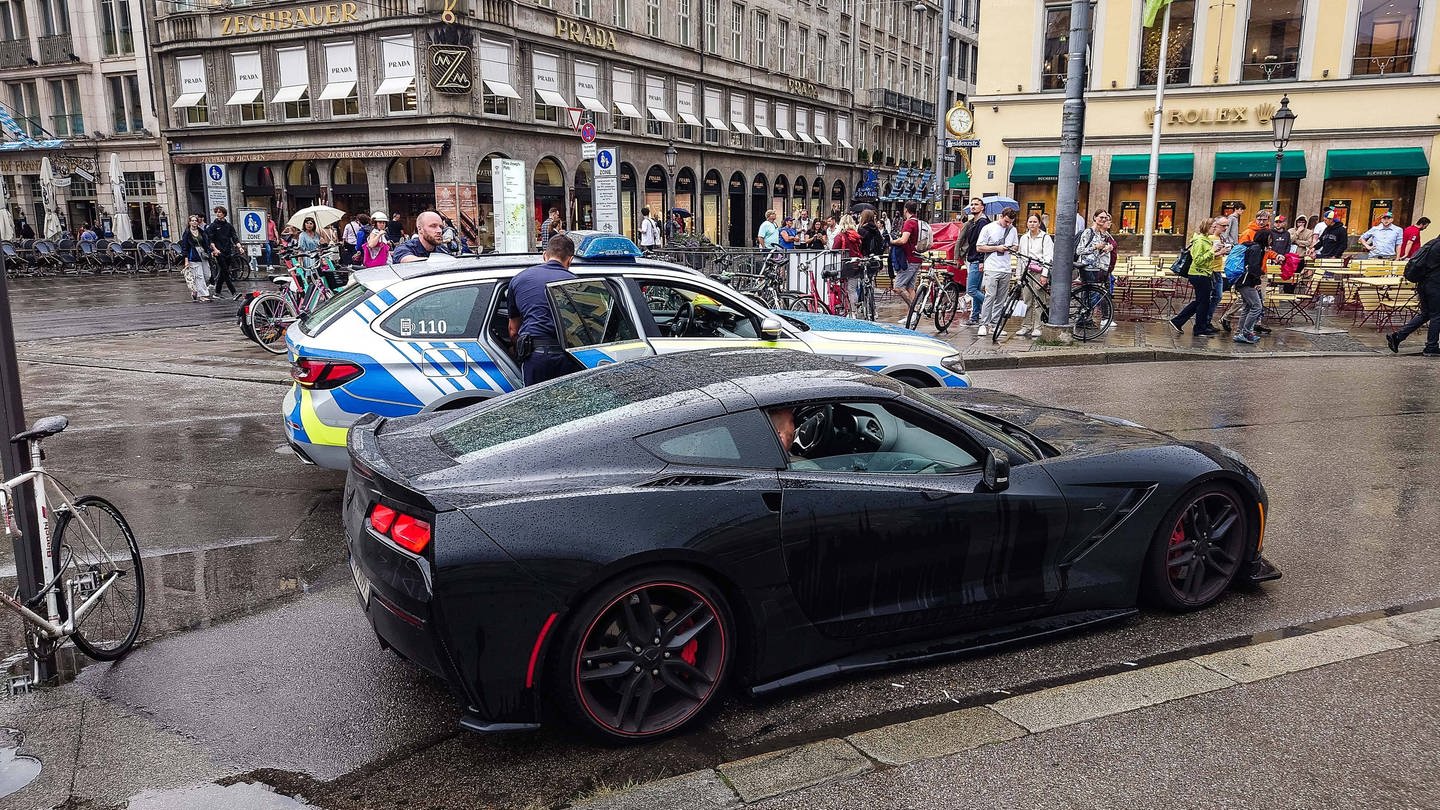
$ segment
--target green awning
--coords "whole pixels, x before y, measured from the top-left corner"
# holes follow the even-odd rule
[[[1220,153],[1216,155],[1215,170],[1215,180],[1233,179],[1264,179],[1273,178],[1276,164],[1274,151],[1255,152]],[[1291,151],[1284,154],[1280,177],[1287,179],[1303,179],[1307,173],[1304,153],[1299,151]]]
[[[961,190],[970,188],[971,179],[968,172],[960,172],[947,179],[947,189],[952,190]]]
[[[1112,157],[1109,176],[1111,181],[1126,181],[1143,180],[1148,179],[1150,154],[1140,155],[1116,155]],[[1194,155],[1189,153],[1163,153],[1158,156],[1158,175],[1160,180],[1189,180],[1193,179]]]
[[[1402,148],[1352,149],[1329,150],[1327,154],[1325,178],[1400,176],[1418,177],[1429,175],[1430,169],[1423,149],[1419,147]]]
[[[1010,174],[1010,183],[1053,182],[1058,181],[1059,157],[1019,157],[1015,158]],[[1091,156],[1082,156],[1080,162],[1080,182],[1089,182],[1091,178]]]

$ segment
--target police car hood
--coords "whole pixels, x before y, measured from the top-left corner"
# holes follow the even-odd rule
[[[944,342],[932,337],[898,325],[866,321],[823,314],[794,311],[778,311],[774,313],[800,328],[802,334],[819,333],[827,339],[860,342],[873,341],[882,335],[888,340],[899,340],[912,343],[935,344],[949,348]]]

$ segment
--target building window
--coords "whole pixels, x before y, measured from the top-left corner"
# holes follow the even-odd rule
[[[133,54],[134,50],[129,0],[100,0],[100,22],[104,56],[112,56]]]
[[[1188,85],[1191,81],[1192,42],[1194,28],[1195,0],[1177,0],[1170,5],[1170,16],[1166,60],[1166,85]],[[1143,29],[1137,83],[1141,86],[1154,86],[1157,82],[1157,74],[1159,67],[1161,32],[1158,22],[1163,16],[1163,11],[1155,26]]]
[[[79,136],[85,133],[81,100],[79,94],[77,78],[50,80],[47,83],[52,102],[52,113],[50,131],[57,136]]]
[[[629,0],[611,0],[614,4],[613,9],[613,23],[616,28],[629,29]]]
[[[126,196],[130,198],[145,197],[153,198],[158,194],[154,172],[123,172],[123,180]]]
[[[840,40],[838,67],[837,73],[839,86],[844,87],[849,86],[848,70],[852,53],[850,40],[843,36]]]
[[[178,108],[182,109],[186,125],[203,125],[209,123],[209,114],[207,84],[203,57],[194,56],[175,59],[181,94],[175,103]]]
[[[743,5],[735,2],[732,6],[731,29],[731,47],[733,58],[737,61],[743,61],[744,57],[743,50],[743,23],[745,10]]]
[[[768,37],[768,14],[756,11],[753,24],[754,42],[752,59],[758,68],[769,69],[768,48],[769,44]]]
[[[140,132],[144,127],[143,116],[137,74],[119,74],[106,76],[110,93],[112,109],[112,128],[115,133]]]
[[[535,0],[537,6],[545,8],[554,9],[554,0]]]
[[[637,82],[635,72],[627,70],[615,69],[612,73],[611,101],[613,106],[612,115],[612,129],[626,133],[635,131],[635,124],[644,117],[635,100],[637,93]]]
[[[1068,61],[1068,36],[1070,28],[1070,6],[1048,6],[1045,11],[1045,21],[1044,47],[1042,58],[1041,90],[1063,90],[1065,85]]]
[[[593,12],[593,4],[592,0],[574,0],[574,12],[575,16],[585,19],[591,19]]]
[[[67,35],[71,33],[69,15],[68,0],[39,0],[39,11],[42,23],[42,35],[47,36]]]
[[[1355,75],[1383,75],[1393,73],[1410,73],[1414,71],[1414,59],[1417,38],[1416,34],[1420,10],[1419,0],[1412,3],[1405,0],[1362,0],[1352,72]]]
[[[690,47],[692,43],[692,0],[677,0],[677,8],[678,44],[683,47]]]
[[[360,111],[358,102],[356,49],[353,41],[324,44],[326,67],[326,84],[321,94],[321,99],[330,101],[330,113],[332,118],[357,117]]]
[[[647,0],[646,23],[646,28],[648,36],[659,38],[661,35],[661,5],[660,0]]]
[[[283,120],[305,120],[311,118],[311,100],[309,94],[309,69],[306,49],[302,47],[277,50],[278,78],[280,88],[272,102],[282,104]]]
[[[787,59],[789,54],[788,44],[789,24],[785,19],[778,20],[777,35],[777,62],[776,66],[779,71],[783,73],[788,71]]]
[[[28,82],[17,82],[10,84],[10,102],[13,116],[18,124],[31,136],[40,136],[43,132],[38,99],[37,86],[34,81]]]
[[[549,54],[532,53],[532,79],[535,90],[534,99],[534,120],[538,122],[559,123],[558,106],[549,102],[559,100],[559,61],[557,56]],[[546,99],[546,94],[552,94],[558,98]]]
[[[828,62],[828,39],[826,35],[822,33],[817,33],[816,51],[817,67],[817,78],[821,81],[829,81]]]
[[[798,77],[808,76],[809,60],[809,46],[810,30],[804,26],[797,26],[796,46],[797,64],[793,74]]]
[[[0,0],[0,36],[5,41],[28,40],[29,35],[26,11],[23,0]]]
[[[418,102],[415,78],[415,49],[413,39],[407,36],[388,37],[381,40],[384,77],[375,95],[387,97],[385,109],[388,114],[395,115],[413,114],[417,112]]]
[[[1241,81],[1293,80],[1297,78],[1305,0],[1252,0],[1246,31],[1246,41]]]
[[[505,43],[482,40],[478,49],[482,63],[482,106],[484,114],[509,118],[511,112],[510,101],[519,95],[514,89],[511,77],[511,62],[509,45]]]
[[[718,53],[719,48],[718,41],[718,0],[703,0],[704,50],[709,53]]]
[[[859,52],[859,56],[857,82],[857,88],[864,89],[867,85],[867,78],[869,67],[869,50],[862,48]]]

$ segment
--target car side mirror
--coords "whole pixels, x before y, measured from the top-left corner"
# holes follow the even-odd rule
[[[760,339],[764,341],[777,341],[781,339],[782,335],[782,324],[778,319],[766,317],[762,320],[760,326]]]
[[[987,491],[994,492],[1000,492],[1008,489],[1010,474],[1010,463],[1008,455],[1003,451],[997,448],[991,448],[985,462],[982,478],[982,484]]]

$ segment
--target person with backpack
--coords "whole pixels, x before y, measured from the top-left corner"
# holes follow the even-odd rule
[[[1021,261],[1024,265],[1018,272],[1037,274],[1032,277],[1043,285],[1047,284],[1054,251],[1053,237],[1043,231],[1040,216],[1032,213],[1027,219],[1027,232],[1020,237],[1019,251],[1022,255]],[[1016,337],[1039,337],[1041,333],[1041,309],[1035,295],[1027,284],[1022,290],[1022,301],[1026,306],[1026,312],[1020,328],[1016,333]]]
[[[1429,326],[1422,355],[1432,357],[1440,356],[1440,236],[1425,243],[1406,264],[1403,278],[1415,284],[1419,307],[1419,313],[1398,330],[1386,336],[1387,345],[1393,353],[1398,353],[1400,344],[1410,335],[1428,322]]]
[[[900,254],[904,263],[896,267],[893,288],[904,302],[907,312],[915,297],[915,291],[921,260],[919,255],[920,227],[917,217],[919,205],[916,201],[906,201],[904,205],[905,219],[898,229],[895,237],[890,240],[892,246],[900,247]],[[907,325],[908,315],[897,322],[902,325]]]
[[[1265,279],[1266,257],[1270,249],[1273,231],[1266,229],[1255,233],[1254,237],[1246,246],[1242,256],[1242,272],[1232,285],[1241,304],[1239,331],[1234,335],[1233,342],[1255,344],[1259,342],[1256,328],[1263,313],[1263,300],[1260,288]]]
[[[971,198],[969,205],[970,218],[960,236],[956,249],[958,254],[962,249],[967,268],[966,293],[972,298],[972,307],[968,325],[978,325],[985,298],[982,289],[983,274],[982,269],[983,256],[976,251],[976,245],[980,232],[991,222],[985,214],[984,202],[980,197]]]
[[[978,336],[986,336],[989,328],[999,328],[994,325],[998,318],[999,310],[1007,298],[1012,275],[1011,251],[1018,249],[1019,243],[1018,233],[1013,224],[1019,212],[1015,209],[1007,207],[1000,212],[995,222],[986,225],[978,236],[976,246],[978,252],[985,255],[982,288],[985,303],[981,312]],[[999,337],[1006,337],[1005,332],[999,332]]]
[[[1211,324],[1215,303],[1211,289],[1220,283],[1222,262],[1229,248],[1223,244],[1223,235],[1229,223],[1229,217],[1204,218],[1190,239],[1186,249],[1192,260],[1185,279],[1192,285],[1195,296],[1176,316],[1168,321],[1173,330],[1178,334],[1183,333],[1184,324],[1194,317],[1194,337],[1210,337],[1220,332]]]
[[[1086,283],[1107,284],[1112,295],[1114,291],[1113,271],[1118,258],[1117,243],[1110,231],[1112,218],[1108,211],[1100,210],[1094,215],[1092,227],[1084,229],[1077,238],[1075,266],[1080,272],[1081,280]]]

